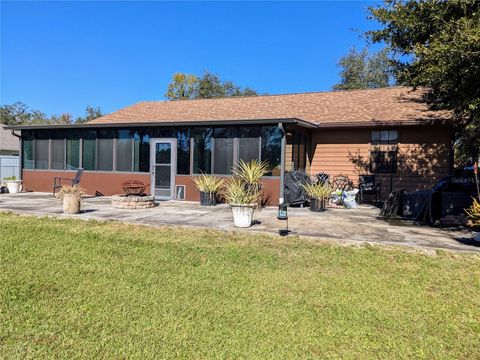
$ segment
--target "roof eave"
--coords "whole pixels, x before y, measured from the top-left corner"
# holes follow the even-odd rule
[[[298,118],[279,118],[277,119],[254,119],[232,120],[220,120],[198,121],[189,121],[147,122],[132,122],[92,123],[70,124],[53,124],[29,125],[7,126],[7,129],[24,130],[47,129],[71,129],[94,128],[109,128],[150,127],[195,126],[214,126],[237,125],[274,125],[279,123],[288,124],[296,124],[301,126],[314,128],[318,125]]]

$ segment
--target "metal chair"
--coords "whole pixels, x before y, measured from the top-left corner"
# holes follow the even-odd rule
[[[317,181],[319,183],[323,185],[328,184],[329,182],[329,174],[322,172],[316,175]]]
[[[360,175],[359,178],[359,201],[363,203],[364,197],[364,195],[375,195],[375,203],[378,203],[378,200],[380,192],[380,183],[376,183],[375,179],[375,175]]]
[[[332,186],[334,190],[341,190],[342,192],[352,190],[350,189],[354,186],[351,180],[346,176],[343,175],[333,176]]]
[[[74,178],[73,179],[60,177],[54,177],[53,194],[54,196],[55,194],[57,189],[59,189],[63,186],[62,181],[69,181],[71,182],[71,186],[78,185],[80,182],[83,172],[83,168],[79,168]]]

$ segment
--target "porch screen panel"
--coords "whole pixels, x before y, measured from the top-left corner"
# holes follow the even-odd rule
[[[113,171],[113,143],[114,131],[108,130],[98,130],[97,147],[97,170],[102,171]]]
[[[75,170],[79,168],[80,158],[80,143],[79,134],[77,133],[73,134],[71,133],[67,135],[66,146],[66,170]]]
[[[83,136],[82,157],[82,163],[84,170],[96,170],[96,130],[91,130],[89,131],[85,131],[82,136]]]
[[[51,169],[62,170],[64,170],[65,156],[65,141],[62,137],[62,139],[52,139],[51,142]]]
[[[49,134],[46,132],[37,132],[35,136],[35,169],[49,169]]]
[[[132,141],[133,135],[130,130],[119,130],[117,133],[116,158],[116,171],[124,171],[128,172],[132,171],[132,159],[133,143]]]
[[[212,128],[195,128],[192,135],[194,144],[193,157],[193,174],[205,173],[210,174],[211,172],[212,142]]]
[[[259,160],[260,146],[260,140],[257,136],[256,138],[239,138],[239,160],[243,160],[245,162],[249,162],[253,160]]]
[[[269,126],[267,127],[262,127],[261,138],[261,144],[262,148],[261,151],[262,161],[267,161],[269,170],[266,176],[280,176],[281,156],[281,144],[283,133],[277,126]]]
[[[233,165],[233,148],[234,138],[215,138],[214,147],[214,174],[224,175],[231,174]]]
[[[178,128],[176,133],[177,139],[177,174],[185,175],[190,174],[190,129],[186,128]]]
[[[150,137],[147,130],[141,129],[143,130],[136,130],[134,133],[134,155],[133,172],[150,172]]]
[[[26,169],[33,169],[34,161],[33,150],[33,138],[32,134],[28,133],[26,133],[22,140],[22,154],[23,168]]]

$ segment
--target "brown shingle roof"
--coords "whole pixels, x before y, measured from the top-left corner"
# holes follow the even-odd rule
[[[422,123],[426,121],[448,119],[450,114],[444,111],[435,111],[429,110],[426,104],[420,101],[423,90],[412,91],[409,87],[391,87],[390,88],[309,93],[226,98],[171,101],[153,101],[141,102],[91,121],[92,124],[120,123],[137,123],[215,121],[295,118],[314,123],[320,126],[361,125],[391,123]]]

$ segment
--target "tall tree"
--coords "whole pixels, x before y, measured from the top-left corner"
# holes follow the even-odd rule
[[[426,99],[433,108],[448,109],[454,112],[454,121],[457,131],[458,160],[463,161],[480,156],[480,4],[479,0],[453,0],[449,1],[427,0],[386,0],[382,5],[370,8],[371,17],[382,25],[381,29],[368,32],[367,35],[375,42],[385,42],[395,54],[395,69],[400,83],[416,87],[425,87],[429,89]]]
[[[196,99],[201,98],[218,98],[238,96],[251,96],[258,95],[256,91],[248,87],[243,88],[230,81],[224,81],[218,76],[207,71],[199,77],[195,75],[191,74],[175,73],[170,84],[165,95],[170,100]]]
[[[338,65],[341,69],[340,73],[341,81],[332,88],[335,90],[344,90],[387,87],[393,85],[395,82],[388,55],[388,51],[384,49],[376,53],[370,54],[366,47],[359,52],[353,47],[348,53],[339,60]]]
[[[2,124],[10,125],[29,124],[48,123],[49,119],[45,114],[37,110],[31,109],[25,104],[21,102],[16,102],[10,105],[4,105],[0,107],[0,119]]]
[[[177,100],[192,99],[198,97],[198,87],[199,79],[195,75],[179,73],[175,73],[172,78],[171,82],[168,86],[167,92],[165,95],[168,99],[173,100]]]
[[[93,107],[89,105],[86,108],[85,112],[85,116],[80,116],[74,121],[77,123],[83,123],[88,122],[97,118],[103,116],[102,110],[98,107]]]

